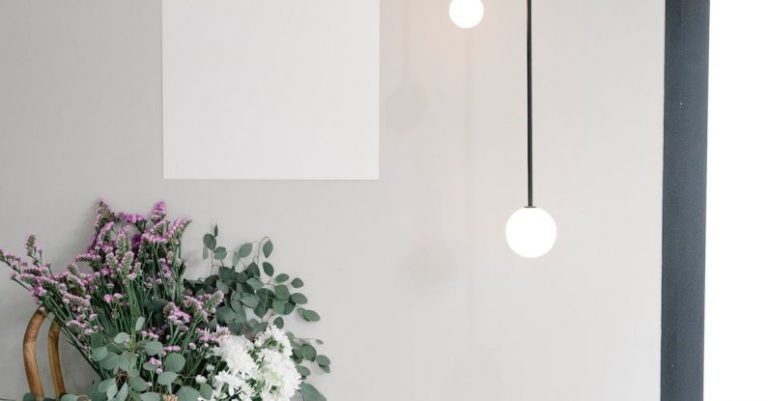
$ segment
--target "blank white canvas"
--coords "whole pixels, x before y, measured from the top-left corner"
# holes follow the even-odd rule
[[[164,177],[168,179],[314,179],[371,180],[379,177],[379,2],[374,0],[163,0],[163,130]]]
[[[711,5],[707,220],[705,350],[705,401],[768,401],[768,263],[766,259],[768,216],[768,189],[766,178],[768,171],[768,128],[766,94],[768,90],[768,55],[765,51],[765,41],[768,36],[768,26],[765,22],[768,5],[763,2],[736,0],[715,0]]]

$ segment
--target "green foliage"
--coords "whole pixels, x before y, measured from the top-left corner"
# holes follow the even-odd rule
[[[300,386],[300,391],[302,395],[304,401],[326,401],[326,399],[315,387],[310,384],[306,382],[302,382]]]
[[[177,373],[181,372],[186,362],[184,357],[178,353],[171,353],[166,356],[163,365],[165,371]]]
[[[304,280],[282,272],[276,272],[274,265],[267,259],[274,253],[274,244],[268,237],[258,242],[244,244],[231,251],[219,244],[218,237],[218,227],[214,227],[214,232],[205,235],[203,241],[205,249],[204,258],[210,263],[211,271],[216,273],[207,278],[185,284],[194,294],[213,293],[221,290],[224,295],[224,301],[216,311],[216,320],[219,325],[227,326],[236,335],[256,336],[271,324],[279,328],[288,327],[288,317],[293,316],[298,317],[292,321],[313,323],[319,321],[321,316],[315,311],[307,308],[308,298],[302,293],[292,291],[304,287]],[[312,365],[323,372],[330,373],[331,360],[325,355],[318,355],[316,346],[323,343],[319,340],[295,337],[292,332],[287,331],[294,351],[292,357],[300,374],[305,378],[311,374],[311,369],[302,363]],[[305,401],[325,401],[325,397],[314,387],[304,382],[300,390]],[[207,391],[201,386],[199,393],[205,398]]]
[[[201,390],[209,394],[210,386],[203,384],[199,390],[183,385],[182,380],[188,367],[185,357],[179,353],[169,353],[163,357],[163,345],[157,341],[141,340],[138,334],[119,333],[108,342],[99,333],[92,336],[91,343],[100,345],[91,351],[91,358],[96,364],[105,379],[93,386],[89,395],[93,401],[162,401],[161,394],[174,394],[182,401],[197,401]],[[67,395],[62,397],[61,401],[76,401],[77,397]],[[150,357],[160,361],[160,366],[150,362]],[[139,328],[142,322],[138,321],[134,327]],[[150,373],[141,375],[142,370]]]
[[[193,388],[188,386],[184,386],[176,394],[179,400],[180,401],[197,401],[201,394],[197,390]]]

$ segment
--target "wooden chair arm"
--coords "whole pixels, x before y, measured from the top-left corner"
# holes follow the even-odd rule
[[[48,352],[49,362],[55,393],[57,397],[60,397],[66,393],[61,367],[59,353],[59,337],[61,328],[57,320],[51,322],[48,334]]]
[[[46,315],[38,310],[31,318],[25,332],[23,344],[23,356],[26,375],[31,395],[32,394],[39,399],[43,398],[43,388],[37,358],[37,340],[41,327],[45,320]],[[51,323],[48,335],[48,352],[50,368],[54,383],[54,387],[57,397],[61,396],[65,391],[60,363],[58,344],[60,329],[60,325],[55,321]]]

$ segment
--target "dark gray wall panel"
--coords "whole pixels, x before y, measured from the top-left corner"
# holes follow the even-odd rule
[[[709,24],[709,0],[666,0],[666,25],[664,171],[662,295],[661,401],[703,401],[704,299],[705,265],[706,176]]]

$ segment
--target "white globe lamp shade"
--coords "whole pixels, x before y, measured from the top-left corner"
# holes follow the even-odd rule
[[[509,219],[506,225],[506,239],[509,246],[516,254],[526,258],[538,258],[548,253],[553,247],[557,238],[557,229],[555,221],[549,213],[542,209],[534,207],[525,207],[516,211]]]
[[[481,0],[452,0],[452,1],[449,7],[449,15],[451,20],[459,27],[465,29],[473,28],[481,22],[484,16],[484,6]]]

